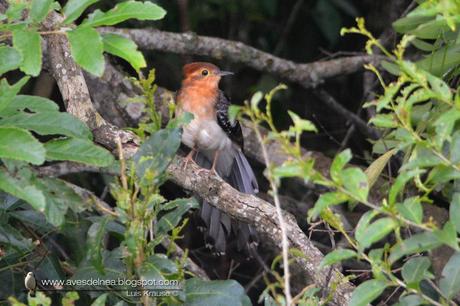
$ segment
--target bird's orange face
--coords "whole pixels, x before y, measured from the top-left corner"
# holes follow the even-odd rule
[[[196,85],[201,87],[211,89],[209,90],[217,89],[220,80],[222,76],[234,74],[226,71],[221,71],[218,67],[210,63],[200,62],[193,62],[195,63],[186,64],[183,69],[184,76],[183,85],[190,86]]]

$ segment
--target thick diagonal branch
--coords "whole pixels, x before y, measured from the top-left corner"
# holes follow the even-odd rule
[[[189,54],[213,57],[235,63],[240,63],[257,70],[273,74],[291,82],[297,83],[306,88],[312,88],[322,83],[326,79],[363,70],[363,65],[369,63],[378,64],[379,58],[375,56],[362,55],[342,58],[325,61],[318,61],[310,63],[298,63],[288,60],[280,58],[252,47],[240,42],[232,41],[219,38],[198,35],[192,32],[182,33],[175,33],[157,30],[152,28],[148,29],[126,29],[107,27],[98,29],[101,32],[107,32],[120,34],[131,39],[136,42],[141,49],[148,50],[155,50],[169,52],[179,54]]]

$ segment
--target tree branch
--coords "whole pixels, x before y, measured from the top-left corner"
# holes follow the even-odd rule
[[[380,62],[379,57],[366,55],[347,57],[325,61],[318,61],[310,63],[298,63],[277,57],[242,43],[213,37],[201,36],[191,32],[183,33],[174,33],[152,29],[126,29],[110,27],[106,27],[97,29],[101,32],[107,32],[120,34],[135,41],[140,48],[146,50],[153,50],[164,51],[179,54],[191,54],[205,56],[209,56],[220,60],[224,60],[235,63],[240,63],[257,70],[273,74],[291,82],[297,83],[306,88],[311,88],[323,83],[325,79],[356,72],[362,70],[364,64],[371,63],[376,65]]]

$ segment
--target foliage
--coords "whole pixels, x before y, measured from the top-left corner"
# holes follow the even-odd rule
[[[104,13],[98,9],[84,19],[83,12],[98,0],[70,0],[61,8],[57,2],[47,0],[11,1],[5,14],[0,16],[0,42],[6,42],[12,37],[12,48],[4,43],[0,44],[0,74],[19,69],[27,75],[11,86],[5,77],[0,82],[0,189],[4,191],[0,195],[0,280],[5,286],[0,287],[0,296],[7,297],[12,305],[21,305],[26,299],[29,305],[51,305],[59,301],[64,305],[72,305],[76,302],[95,305],[135,303],[167,305],[180,304],[187,300],[191,304],[202,304],[204,300],[223,304],[230,293],[236,305],[251,304],[242,287],[235,280],[208,282],[193,277],[185,268],[187,252],[179,258],[175,253],[174,241],[181,238],[180,233],[189,220],[183,216],[199,205],[193,197],[168,200],[160,194],[160,186],[167,180],[166,171],[181,142],[180,128],[191,116],[172,120],[161,130],[161,116],[155,109],[153,94],[156,90],[154,70],[145,80],[140,70],[146,66],[144,57],[132,40],[113,34],[99,34],[95,27],[117,24],[129,19],[156,20],[163,18],[166,12],[159,6],[150,2],[124,1]],[[139,79],[134,82],[143,92],[149,121],[143,124],[136,130],[143,142],[133,159],[126,160],[119,149],[119,164],[110,152],[94,143],[92,133],[85,124],[70,114],[59,111],[59,107],[55,102],[45,98],[18,94],[31,76],[38,76],[42,69],[42,38],[46,35],[66,35],[70,44],[72,58],[85,70],[98,76],[104,74],[104,51],[127,61],[139,73]],[[78,192],[79,188],[61,179],[40,176],[37,167],[58,161],[70,161],[106,169],[109,173],[120,172],[118,177],[106,177],[115,206],[113,210],[94,196],[84,197]],[[39,289],[60,288],[75,290],[86,289],[108,291],[98,296],[88,291],[60,293],[56,295],[40,292],[34,298],[23,291],[24,276],[27,271],[34,271],[38,281],[53,280],[61,283],[39,285]],[[63,16],[62,21],[45,30],[43,26],[47,16],[55,16],[59,11]],[[152,282],[176,281],[170,290],[162,291]],[[94,279],[116,282],[111,284],[80,284],[76,281]],[[121,280],[131,280],[134,285],[117,282]],[[140,294],[149,289],[155,295]],[[75,27],[71,23],[82,19],[81,23]],[[66,248],[56,247],[58,242]]]
[[[273,125],[271,98],[273,92],[266,96],[265,112],[261,110],[262,93],[256,93],[244,107],[236,107],[231,111],[233,115],[247,116],[255,124],[266,124],[271,130],[264,140],[265,144],[274,139],[281,143],[285,152],[291,157],[280,166],[270,165],[269,169],[279,179],[294,177],[326,187],[329,191],[322,194],[308,214],[308,219],[313,220],[319,217],[345,237],[349,247],[329,253],[322,262],[323,267],[345,260],[358,260],[366,262],[371,268],[371,278],[363,282],[354,290],[350,305],[366,305],[379,297],[385,290],[399,288],[402,292],[398,305],[420,305],[424,304],[445,305],[453,303],[453,299],[460,291],[459,270],[454,266],[459,257],[459,198],[458,181],[460,177],[459,158],[460,131],[457,122],[460,118],[460,97],[458,91],[437,75],[441,75],[439,66],[431,72],[426,69],[425,60],[414,63],[404,58],[407,45],[414,43],[415,35],[422,35],[426,29],[436,29],[436,35],[428,38],[440,38],[442,33],[450,31],[456,34],[460,6],[450,1],[424,1],[406,17],[395,23],[397,29],[410,34],[402,37],[401,41],[394,51],[390,52],[366,29],[363,18],[357,20],[357,28],[343,29],[342,33],[357,33],[368,37],[366,49],[370,54],[376,46],[386,57],[387,65],[397,76],[396,80],[386,84],[383,77],[375,66],[369,65],[368,69],[376,73],[385,92],[375,100],[367,103],[366,107],[375,107],[377,114],[370,122],[383,130],[385,136],[374,144],[374,153],[383,155],[372,163],[366,171],[348,164],[353,156],[348,148],[333,159],[328,178],[315,169],[313,158],[301,155],[300,133],[315,131],[313,124],[290,112],[294,124],[287,131],[280,131]],[[332,206],[347,202],[353,207],[358,202],[369,210],[361,216],[353,234],[346,231],[339,216],[332,210]],[[435,194],[450,202],[450,219],[443,225],[432,219],[424,217],[425,205],[433,205]],[[445,265],[440,279],[435,281],[431,269],[433,258],[425,254],[442,245],[450,247],[453,254]],[[397,153],[401,158],[402,164],[396,178],[384,186],[375,184],[390,158]],[[450,70],[457,70],[458,52],[453,52],[448,61]],[[378,202],[369,197],[369,193],[378,188],[385,197]],[[282,304],[283,297],[272,290],[272,297]],[[448,39],[439,43],[447,48],[453,48]],[[445,65],[435,60],[436,65]],[[418,233],[411,235],[411,229]],[[318,303],[327,303],[326,299]]]

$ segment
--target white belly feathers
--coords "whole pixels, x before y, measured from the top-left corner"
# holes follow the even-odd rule
[[[215,120],[208,120],[198,119],[200,120],[193,119],[188,125],[184,126],[182,137],[182,140],[184,144],[191,148],[194,148],[202,150],[224,150],[232,147],[232,142]]]

